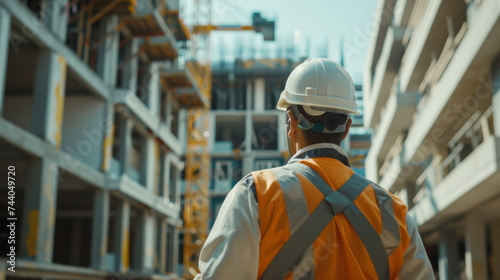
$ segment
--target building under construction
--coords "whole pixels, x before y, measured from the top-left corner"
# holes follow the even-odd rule
[[[197,61],[179,58],[182,48],[190,38],[190,33],[179,16],[179,1],[117,0],[70,0],[18,1],[0,0],[0,166],[3,171],[15,169],[15,210],[10,216],[16,218],[15,274],[7,271],[8,263],[2,257],[0,267],[0,279],[152,279],[177,279],[178,232],[182,224],[180,209],[180,178],[184,164],[181,159],[185,137],[181,130],[184,120],[179,119],[181,109],[208,106],[210,97],[202,81],[203,69]],[[0,206],[4,209],[11,205],[3,194]],[[7,211],[1,211],[2,222],[6,220]]]
[[[417,224],[438,279],[500,279],[500,93],[500,44],[500,6],[497,0],[472,0],[468,1],[438,0],[409,1],[405,0],[379,0],[376,22],[368,55],[364,79],[365,125],[374,129],[373,142],[366,160],[367,177],[401,197],[406,203]]]
[[[211,101],[209,139],[210,163],[211,171],[209,192],[210,198],[210,228],[214,222],[221,205],[227,194],[243,176],[253,171],[281,166],[287,162],[290,156],[286,146],[285,133],[285,113],[275,109],[280,95],[284,88],[289,74],[302,60],[294,60],[295,55],[291,52],[288,57],[277,59],[237,59],[232,63],[221,61],[212,65],[212,97]],[[348,152],[353,170],[364,175],[364,160],[370,146],[371,138],[370,130],[363,128],[363,102],[362,87],[359,83],[355,85],[358,107],[362,115],[353,115],[353,125],[351,132],[342,144],[343,148]]]

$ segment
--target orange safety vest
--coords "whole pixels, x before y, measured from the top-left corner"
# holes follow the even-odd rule
[[[259,280],[264,271],[292,234],[316,207],[325,196],[311,183],[301,175],[286,169],[286,165],[282,167],[253,172],[259,210],[261,236],[258,275]],[[306,252],[299,263],[287,275],[284,279],[295,279],[301,276],[314,274],[314,279],[377,279],[377,275],[368,253],[362,241],[343,213],[336,215]],[[358,207],[381,237],[388,256],[391,279],[396,279],[403,265],[403,255],[409,245],[410,237],[407,230],[406,219],[407,208],[400,199],[377,186],[371,184],[355,199],[354,204]],[[355,172],[334,158],[320,157],[299,161],[315,170],[335,191],[343,185]],[[398,233],[396,228],[387,226],[384,221],[389,219],[400,228]],[[382,207],[388,208],[381,211],[380,201],[385,201]]]

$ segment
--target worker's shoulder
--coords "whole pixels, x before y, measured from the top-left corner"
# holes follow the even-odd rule
[[[400,206],[398,207],[393,207],[403,210],[405,213],[407,208],[403,201],[397,196],[386,189],[375,183],[373,181],[367,180],[371,182],[372,187],[375,191],[375,195],[380,199],[384,200],[389,199],[387,198],[392,199],[393,203],[391,204],[394,206]]]

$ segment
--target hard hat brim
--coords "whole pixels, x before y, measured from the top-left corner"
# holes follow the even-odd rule
[[[359,115],[360,114],[357,110],[357,106],[355,102],[348,100],[340,98],[329,96],[317,96],[311,95],[297,94],[286,90],[281,93],[276,109],[284,111],[291,105],[299,105],[312,106],[317,108],[334,109],[344,111],[348,113]]]

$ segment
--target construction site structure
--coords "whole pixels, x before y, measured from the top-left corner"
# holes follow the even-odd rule
[[[213,224],[223,201],[233,186],[247,174],[253,171],[281,166],[287,162],[290,156],[286,144],[285,125],[285,113],[276,109],[276,105],[280,95],[284,88],[288,77],[292,70],[305,59],[294,60],[295,55],[291,53],[290,57],[275,59],[235,59],[231,65],[225,60],[212,62],[212,95],[210,115],[209,143],[210,159],[210,229]],[[355,84],[358,107],[361,115],[352,115],[353,121],[351,132],[342,144],[349,156],[354,171],[364,175],[364,159],[370,146],[371,137],[370,130],[363,127],[363,116],[362,87],[360,83]]]
[[[366,159],[366,176],[403,199],[416,222],[436,274],[441,279],[500,279],[500,45],[500,6],[498,0],[468,0],[464,1],[446,0],[432,1],[380,0],[364,75],[365,125],[374,129],[373,143]]]
[[[187,144],[185,158],[186,163],[185,176],[185,184],[183,188],[182,205],[184,209],[183,248],[182,252],[184,277],[191,280],[199,271],[198,266],[199,255],[208,235],[209,209],[209,182],[210,178],[209,149],[209,114],[212,91],[212,76],[210,54],[210,31],[255,31],[263,34],[263,40],[274,40],[274,21],[269,21],[261,17],[260,13],[254,13],[252,19],[253,26],[231,25],[213,25],[211,19],[211,0],[194,0],[194,17],[191,28],[193,36],[190,47],[190,60],[195,60],[194,65],[187,61],[185,66],[196,67],[200,84],[200,89],[204,94],[206,103],[191,109],[187,112]]]
[[[0,279],[177,279],[179,231],[182,226],[180,195],[180,180],[184,164],[182,157],[186,141],[186,121],[180,118],[183,110],[208,105],[210,99],[196,61],[179,60],[179,53],[191,36],[179,15],[179,0],[123,0],[26,0],[22,1],[0,0],[0,166],[2,170],[15,169],[15,212],[7,214],[8,199],[2,194],[0,218],[5,222],[8,214],[16,218],[15,273],[9,272],[5,256],[0,257]],[[1,247],[6,245],[4,231],[6,227],[2,226]]]

